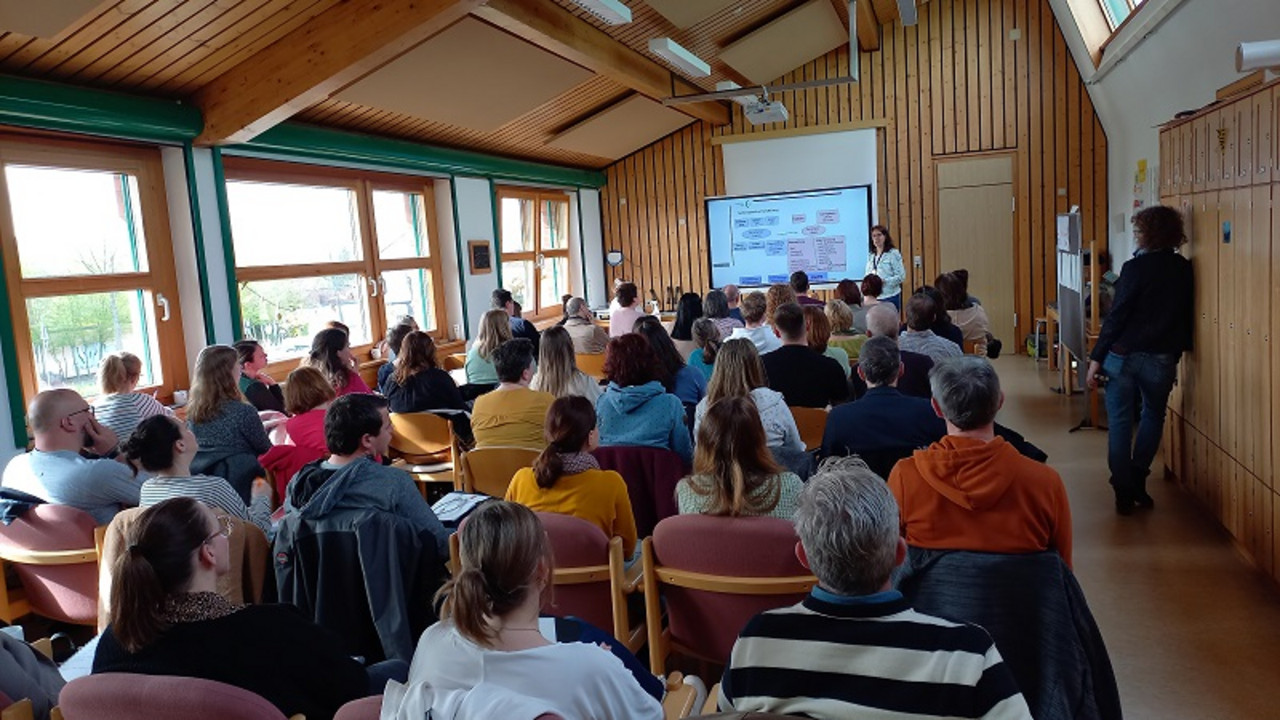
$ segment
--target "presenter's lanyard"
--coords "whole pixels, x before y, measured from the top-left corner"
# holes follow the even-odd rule
[[[874,255],[872,259],[873,265],[873,272],[878,274],[878,266],[880,262],[883,257],[883,253]]]

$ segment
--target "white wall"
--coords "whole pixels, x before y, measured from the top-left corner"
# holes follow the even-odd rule
[[[1077,63],[1108,138],[1111,252],[1117,262],[1129,258],[1134,248],[1128,220],[1133,206],[1135,173],[1139,159],[1147,159],[1149,182],[1154,184],[1159,155],[1157,126],[1168,121],[1179,111],[1197,109],[1215,100],[1215,90],[1241,77],[1234,67],[1235,50],[1238,43],[1280,38],[1280,3],[1275,0],[1149,0],[1110,46],[1129,50],[1115,59],[1104,59],[1100,74],[1092,69],[1083,41],[1064,0],[1049,0]],[[1117,227],[1116,214],[1124,213],[1123,225]]]
[[[467,317],[464,322],[470,330],[468,337],[475,337],[483,313],[490,308],[492,290],[498,289],[497,258],[494,233],[494,211],[490,180],[482,178],[454,177],[454,184],[458,214],[456,219],[461,235],[461,249],[466,254],[469,240],[487,240],[490,244],[494,267],[487,274],[471,274],[469,259],[464,256],[463,292],[466,300]]]
[[[595,189],[579,189],[578,194],[582,232],[582,253],[581,262],[585,265],[587,286],[579,293],[587,300],[590,307],[606,307],[610,299],[605,279],[604,262],[604,245],[599,191]]]
[[[458,272],[458,251],[452,203],[452,180],[438,179],[434,183],[437,226],[435,230],[436,246],[439,250],[443,287],[445,298],[446,327],[444,329],[446,337],[450,339],[464,339],[467,334],[462,301],[463,284]]]
[[[734,196],[819,189],[868,184],[871,189],[872,222],[876,222],[877,202],[877,129],[872,129],[837,131],[808,135],[729,143],[722,145],[726,195]]]
[[[201,349],[209,344],[205,330],[202,298],[196,260],[196,241],[193,226],[185,163],[182,148],[166,147],[161,149],[169,223],[179,295],[177,299],[182,309],[184,345],[191,366]],[[217,221],[216,205],[208,211],[202,204],[200,210],[202,217],[212,211],[214,221]],[[229,310],[224,322],[230,328]]]

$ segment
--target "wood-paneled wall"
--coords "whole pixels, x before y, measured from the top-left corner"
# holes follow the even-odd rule
[[[1180,208],[1190,220],[1188,246],[1182,251],[1192,260],[1196,283],[1194,351],[1184,356],[1165,428],[1164,465],[1217,518],[1261,569],[1280,580],[1280,540],[1274,530],[1280,523],[1280,487],[1273,478],[1280,459],[1280,403],[1275,402],[1275,389],[1280,382],[1280,358],[1273,346],[1280,327],[1280,214],[1274,207],[1280,196],[1280,143],[1280,84],[1273,84],[1160,131],[1160,195],[1164,204]]]
[[[879,132],[878,217],[892,229],[905,258],[921,255],[923,268],[908,267],[907,288],[931,281],[941,272],[937,242],[935,160],[994,151],[1015,152],[1017,205],[1015,231],[1018,334],[1030,333],[1033,321],[1056,296],[1054,215],[1079,204],[1087,231],[1106,247],[1107,199],[1106,138],[1047,0],[953,0],[923,4],[918,26],[886,25],[880,51],[858,54],[861,83],[779,94],[792,115],[788,123],[752,127],[735,106],[733,124],[721,128],[697,122],[609,166],[602,201],[605,246],[623,250],[628,261],[608,273],[636,281],[646,295],[653,288],[665,306],[668,287],[705,292],[709,274],[703,200],[725,192],[721,154],[712,137],[886,120]],[[787,82],[847,76],[850,60],[846,47],[805,65],[783,78]]]

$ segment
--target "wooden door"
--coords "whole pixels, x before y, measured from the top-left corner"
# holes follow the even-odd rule
[[[939,251],[942,272],[963,268],[969,269],[971,294],[979,298],[990,320],[991,332],[1009,347],[1016,347],[1015,300],[1018,289],[1015,276],[1013,163],[1010,154],[937,162]]]

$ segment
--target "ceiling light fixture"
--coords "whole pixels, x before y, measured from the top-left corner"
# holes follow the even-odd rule
[[[711,68],[707,63],[669,38],[655,38],[649,40],[648,47],[651,52],[667,61],[671,65],[683,71],[688,75],[694,77],[708,77],[711,73]]]
[[[897,0],[900,19],[904,26],[915,26],[918,22],[918,14],[916,4],[916,0]]]
[[[631,11],[627,6],[617,0],[573,0],[577,5],[607,25],[618,25],[630,23],[632,19]]]

